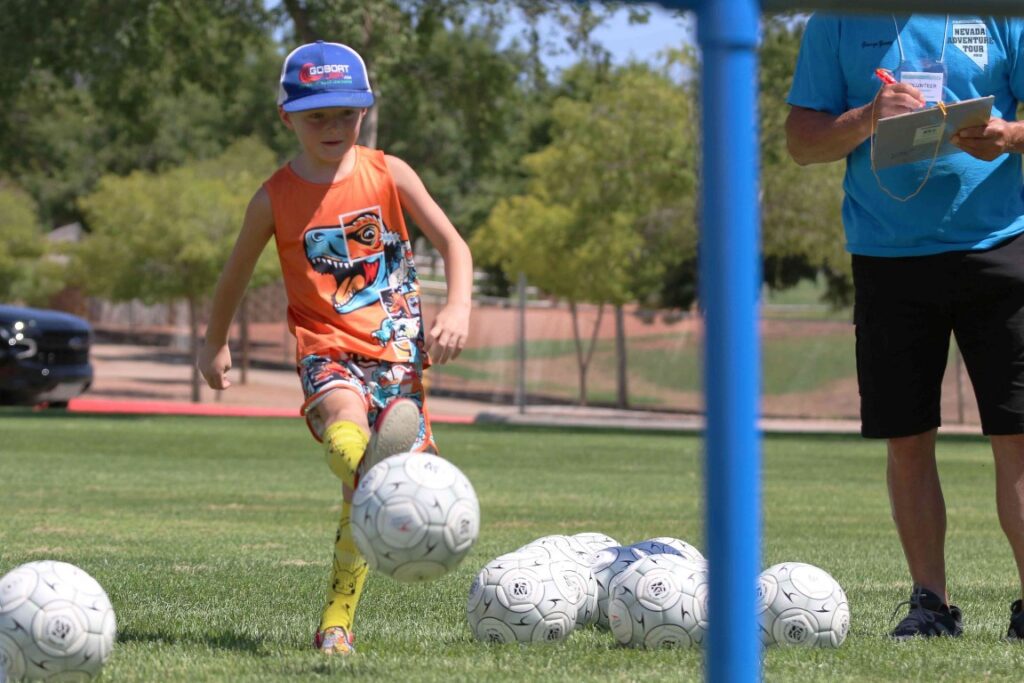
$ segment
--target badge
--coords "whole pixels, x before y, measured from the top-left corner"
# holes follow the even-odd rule
[[[900,81],[910,85],[919,90],[924,98],[926,104],[935,104],[943,100],[944,74],[933,72],[924,72],[902,71],[900,77]]]

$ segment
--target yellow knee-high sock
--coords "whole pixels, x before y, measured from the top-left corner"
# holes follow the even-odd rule
[[[327,463],[332,471],[347,487],[354,488],[355,473],[367,447],[369,437],[363,429],[355,423],[350,421],[339,421],[328,426],[324,433],[325,452]]]
[[[322,616],[320,630],[335,626],[343,626],[351,633],[356,608],[368,573],[368,565],[355,544],[351,529],[351,502],[345,501],[342,506],[341,517],[335,543],[334,556],[331,580],[327,593],[327,603]]]

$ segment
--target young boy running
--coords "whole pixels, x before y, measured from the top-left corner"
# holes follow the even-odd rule
[[[362,57],[345,45],[320,41],[294,49],[283,63],[278,100],[279,117],[298,139],[301,151],[263,184],[248,205],[241,231],[216,287],[205,343],[197,363],[210,388],[229,388],[230,354],[227,343],[230,324],[258,258],[271,236],[275,238],[288,298],[288,322],[297,344],[298,371],[306,399],[301,410],[316,440],[324,442],[327,464],[343,484],[343,502],[326,605],[314,643],[325,654],[350,654],[353,650],[353,620],[368,568],[355,545],[350,526],[351,497],[360,473],[390,454],[434,449],[422,380],[428,352],[438,364],[458,357],[467,337],[471,305],[472,263],[469,248],[409,165],[395,157],[356,144],[363,118],[375,101]],[[419,290],[403,210],[412,218],[444,259],[447,282],[447,303],[436,316],[429,331],[423,329]]]

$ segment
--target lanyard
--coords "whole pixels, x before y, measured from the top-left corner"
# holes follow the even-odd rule
[[[891,15],[893,22],[896,36],[896,40],[900,55],[900,63],[905,63],[905,56],[900,34],[899,27],[894,14]],[[944,60],[944,56],[947,43],[950,18],[948,12],[945,16],[945,23],[943,35],[941,52],[938,61],[941,64]]]

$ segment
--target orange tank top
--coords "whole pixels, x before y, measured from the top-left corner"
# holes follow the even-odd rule
[[[411,249],[396,186],[381,151],[357,146],[355,167],[348,176],[330,185],[305,181],[286,164],[265,182],[272,206],[275,229],[275,238],[288,300],[288,324],[297,341],[297,358],[313,355],[336,357],[341,352],[395,362],[421,362],[422,337],[419,288]]]

